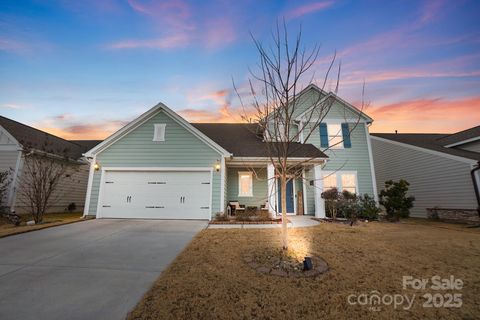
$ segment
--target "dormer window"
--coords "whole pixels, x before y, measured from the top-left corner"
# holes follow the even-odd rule
[[[154,124],[154,130],[153,141],[165,141],[165,130],[166,124]]]

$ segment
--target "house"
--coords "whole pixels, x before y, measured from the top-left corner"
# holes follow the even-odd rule
[[[89,180],[84,215],[102,218],[210,219],[218,212],[224,212],[229,201],[237,201],[244,205],[258,207],[265,204],[272,215],[281,210],[274,168],[268,157],[267,149],[268,139],[256,124],[208,123],[189,123],[161,102],[84,154],[90,162]],[[295,123],[306,121],[305,115],[314,99],[335,99],[322,125],[309,135],[300,136],[298,142],[292,142],[289,157],[296,160],[309,159],[300,169],[301,175],[291,179],[287,185],[287,214],[309,214],[324,218],[325,210],[321,194],[324,189],[333,187],[358,193],[377,194],[368,127],[374,121],[359,110],[337,96],[310,85],[300,93],[296,110]]]
[[[66,158],[75,169],[67,176],[61,178],[57,190],[51,197],[51,202],[47,212],[64,212],[70,203],[75,203],[77,210],[83,210],[85,199],[88,175],[88,163],[83,158],[82,154],[100,141],[69,141],[7,118],[0,115],[0,171],[10,171],[10,177],[9,190],[5,202],[10,211],[21,214],[29,212],[28,202],[22,188],[22,173],[35,154],[41,154],[56,158]]]
[[[374,158],[376,177],[379,189],[383,188],[383,183],[388,180],[406,179],[410,184],[410,194],[416,197],[411,215],[417,217],[427,217],[429,212],[440,212],[451,216],[445,218],[457,219],[459,215],[464,219],[470,217],[478,217],[476,209],[479,205],[475,192],[471,171],[476,167],[480,157],[480,125],[473,128],[452,134],[422,134],[372,133],[372,145]],[[479,178],[477,170],[476,176],[477,182]]]

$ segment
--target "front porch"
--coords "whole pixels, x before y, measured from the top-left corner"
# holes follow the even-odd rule
[[[223,192],[224,196],[224,212],[229,213],[229,205],[237,202],[241,206],[240,210],[267,210],[271,218],[276,218],[281,215],[282,210],[281,205],[281,199],[279,185],[279,180],[275,175],[275,170],[272,164],[267,161],[237,161],[232,160],[225,163],[223,168],[224,172],[224,188]],[[325,217],[324,200],[320,197],[323,187],[321,163],[317,162],[315,163],[310,163],[299,168],[296,172],[287,182],[287,214],[291,216],[296,215],[309,215],[319,217]],[[235,210],[230,210],[233,215]]]

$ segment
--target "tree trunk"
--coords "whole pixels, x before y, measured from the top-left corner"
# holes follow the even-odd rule
[[[282,246],[284,250],[288,250],[288,237],[287,218],[287,198],[286,200],[287,194],[286,196],[287,175],[283,172],[280,181],[281,179],[281,195],[282,217]]]

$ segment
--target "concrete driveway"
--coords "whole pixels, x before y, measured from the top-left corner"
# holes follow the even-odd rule
[[[124,319],[128,312],[133,308],[159,275],[201,229],[207,227],[207,221],[128,220],[100,219],[66,225],[0,239],[0,319]]]

